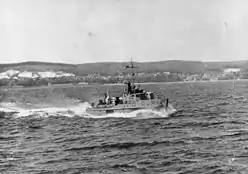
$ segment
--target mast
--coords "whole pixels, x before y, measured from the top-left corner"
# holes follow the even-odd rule
[[[130,57],[131,61],[130,59],[130,67],[128,64],[125,68],[125,69],[129,68],[133,69],[136,68],[138,68],[133,65],[132,57]],[[134,80],[135,73],[133,72],[132,72],[132,83],[134,86],[134,82],[135,78]]]

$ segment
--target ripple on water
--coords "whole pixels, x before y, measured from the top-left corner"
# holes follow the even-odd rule
[[[167,87],[175,92],[172,99],[178,112],[167,118],[131,119],[133,118],[107,118],[97,119],[83,117],[79,108],[73,109],[69,112],[58,112],[34,113],[26,117],[16,117],[12,114],[0,113],[0,169],[1,173],[114,173],[135,173],[139,174],[150,173],[172,173],[183,174],[188,173],[193,174],[206,173],[210,174],[219,173],[248,173],[248,127],[246,99],[243,87],[237,85],[235,94],[230,92],[231,86],[226,83],[204,83],[200,84],[172,84]]]

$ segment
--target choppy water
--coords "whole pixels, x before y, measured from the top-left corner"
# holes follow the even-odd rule
[[[134,173],[138,174],[157,173],[181,174],[186,173],[226,173],[248,173],[248,109],[246,93],[248,84],[238,84],[234,91],[231,84],[223,83],[221,84],[190,84],[182,86],[175,83],[173,105],[179,111],[170,116],[161,118],[161,114],[149,112],[132,113],[128,115],[112,115],[111,117],[97,118],[86,116],[81,109],[83,105],[68,109],[49,108],[41,111],[35,110],[23,111],[16,115],[3,113],[0,116],[0,173],[115,173]]]

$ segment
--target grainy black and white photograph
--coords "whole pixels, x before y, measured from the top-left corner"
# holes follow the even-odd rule
[[[248,1],[242,0],[0,0],[0,174],[7,174],[248,174]]]

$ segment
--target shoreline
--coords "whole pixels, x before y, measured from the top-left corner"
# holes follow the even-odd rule
[[[155,84],[175,84],[179,83],[177,84],[188,83],[209,83],[220,82],[224,82],[239,81],[248,81],[248,79],[240,79],[238,80],[217,80],[203,81],[205,80],[197,81],[185,81],[169,82],[153,82],[139,83],[136,84],[140,84],[144,85],[148,84],[146,85]],[[124,84],[100,84],[99,86],[104,85],[104,86],[108,86],[112,85],[115,86],[122,85],[126,85]],[[89,84],[88,86],[90,86]],[[93,84],[92,86],[94,86]]]
[[[62,84],[58,84],[50,86],[37,86],[29,87],[13,86],[7,87],[9,86],[0,87],[0,90],[22,90],[39,89],[47,89],[60,88],[77,87],[83,87],[100,86],[121,86],[126,84],[120,83],[110,83],[108,84]],[[240,81],[241,82],[248,81],[248,79],[242,79],[236,80],[231,79],[233,80],[214,80],[206,81],[202,80],[198,81],[185,81],[167,82],[152,82],[138,83],[136,84],[144,85],[161,84],[174,84],[191,83],[208,83],[225,82],[232,82],[230,81],[236,82]]]

